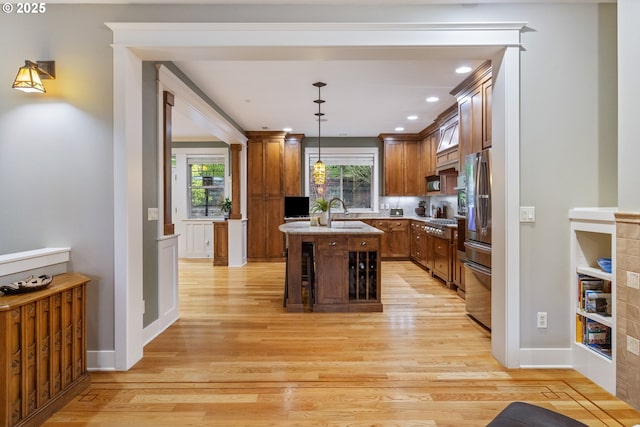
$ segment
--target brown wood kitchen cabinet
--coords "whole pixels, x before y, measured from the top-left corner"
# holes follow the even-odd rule
[[[304,137],[302,134],[287,134],[284,143],[284,196],[299,196],[303,194],[301,183],[301,175],[302,177],[300,160],[301,152],[301,142]]]
[[[411,221],[410,227],[411,239],[411,260],[425,268],[429,269],[427,261],[428,257],[427,250],[427,237],[423,228],[425,224],[421,221]]]
[[[248,163],[247,172],[248,176],[247,189],[248,193],[247,214],[247,254],[248,258],[255,260],[282,260],[285,248],[284,237],[277,228],[284,220],[284,199],[285,193],[284,176],[284,152],[285,132],[247,132],[247,159]]]
[[[452,264],[453,268],[453,283],[459,296],[465,299],[465,276],[464,265],[462,261],[458,255],[458,247],[457,243],[459,240],[459,231],[457,228],[454,233],[454,246],[452,250],[452,256],[453,260]]]
[[[384,195],[389,196],[416,196],[423,195],[424,183],[424,177],[421,158],[422,152],[421,138],[417,135],[399,135],[397,134],[389,135],[384,134],[379,136],[383,143],[384,149],[383,169],[384,183]]]
[[[459,161],[459,133],[458,110],[457,105],[453,105],[438,117],[437,121],[442,124],[441,126],[440,137],[435,154],[435,164],[437,172],[451,168],[458,169]]]
[[[455,88],[450,92],[458,99],[459,121],[459,146],[461,167],[465,156],[491,147],[491,119],[492,85],[491,62],[487,61],[483,64]]]
[[[449,288],[453,288],[452,265],[452,251],[453,247],[451,239],[445,239],[434,237],[433,240],[433,267],[432,274],[442,279]]]
[[[410,255],[410,239],[409,224],[410,220],[406,219],[397,220],[388,220],[387,250],[387,254],[389,258],[409,259]]]
[[[79,274],[66,273],[55,276],[51,284],[45,289],[30,293],[0,297],[0,384],[0,426],[40,426],[52,413],[61,408],[90,383],[86,360],[86,288],[89,278]]]
[[[345,285],[348,281],[348,238],[342,234],[338,236],[317,236],[315,240],[316,262],[316,300],[314,306],[314,311],[323,311],[323,305],[332,311],[348,311],[349,296],[348,289]]]
[[[426,194],[427,192],[425,177],[436,175],[435,154],[440,135],[440,129],[435,125],[426,128],[424,132],[426,135],[422,141],[421,151],[422,176],[424,188],[422,194]]]
[[[353,235],[348,237],[349,277],[349,295],[350,311],[382,311],[381,296],[381,269],[379,248],[380,242],[380,237],[358,236]]]
[[[383,259],[410,259],[411,244],[410,227],[409,228],[410,219],[375,219],[369,223],[384,232],[381,239],[381,255]]]

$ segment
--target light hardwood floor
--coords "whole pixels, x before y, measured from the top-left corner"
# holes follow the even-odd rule
[[[386,262],[382,265],[384,313],[285,313],[282,307],[284,263],[251,263],[242,268],[213,267],[208,261],[184,261],[180,261],[180,320],[146,347],[143,360],[127,372],[92,372],[92,386],[49,419],[45,426],[457,426],[484,426],[511,401],[525,401],[557,411],[593,426],[629,426],[640,422],[639,413],[572,370],[506,370],[490,356],[490,335],[465,315],[464,304],[458,296],[410,262]]]

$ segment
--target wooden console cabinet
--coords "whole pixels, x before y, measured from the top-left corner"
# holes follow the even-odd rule
[[[86,285],[90,279],[80,274],[66,273],[55,276],[51,285],[47,289],[19,295],[6,295],[0,297],[0,389],[0,427],[39,426],[52,414],[63,406],[91,382],[86,364]]]

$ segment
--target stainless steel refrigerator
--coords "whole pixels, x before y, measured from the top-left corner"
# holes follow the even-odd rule
[[[464,264],[466,292],[465,296],[466,310],[469,315],[489,329],[491,328],[491,160],[490,149],[465,156],[465,165],[467,208],[465,247],[466,260]]]

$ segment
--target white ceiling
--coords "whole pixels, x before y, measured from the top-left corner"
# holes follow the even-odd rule
[[[396,127],[403,127],[406,133],[419,132],[433,122],[435,117],[457,101],[448,93],[466,77],[454,73],[454,69],[462,64],[475,68],[497,52],[486,48],[199,48],[182,47],[178,49],[146,48],[138,49],[138,54],[147,60],[172,61],[233,120],[244,130],[282,130],[286,127],[312,138],[318,135],[318,124],[316,120],[318,90],[312,84],[320,80],[328,85],[322,88],[323,105],[322,136],[376,136],[382,133],[393,133]],[[380,5],[417,4],[527,3],[532,0],[271,0],[247,0],[234,3],[229,0],[189,0],[194,4],[310,4],[319,5],[342,4]],[[202,128],[175,111],[173,129],[174,140],[209,140],[215,139]],[[155,4],[180,3],[174,0],[52,0],[49,3],[130,3]],[[566,3],[604,3],[616,0],[562,0]],[[437,96],[441,101],[431,104],[424,102],[427,96]],[[535,0],[539,3],[557,3],[559,0]],[[415,121],[406,120],[409,115],[419,116]]]
[[[405,127],[404,132],[419,132],[433,122],[436,116],[455,103],[455,99],[449,92],[467,76],[454,73],[455,68],[461,65],[468,65],[475,68],[494,53],[487,49],[398,48],[374,49],[333,48],[329,49],[265,49],[259,53],[238,55],[238,49],[228,51],[228,55],[212,52],[213,59],[175,60],[175,64],[227,114],[245,130],[281,130],[288,126],[292,133],[301,133],[313,137],[318,135],[317,110],[318,89],[312,83],[321,81],[327,84],[322,90],[322,136],[376,136],[381,133],[392,133],[396,127]],[[197,136],[197,132],[177,117],[173,130],[177,140]],[[428,103],[424,100],[430,96],[439,96],[440,102]],[[406,120],[409,115],[419,116],[417,120]]]

